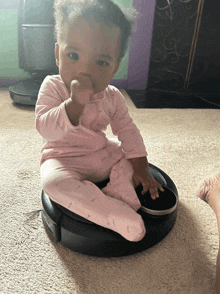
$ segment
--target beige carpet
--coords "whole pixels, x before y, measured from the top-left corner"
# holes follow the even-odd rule
[[[73,252],[56,243],[51,242],[44,229],[40,216],[28,222],[25,213],[41,208],[41,189],[39,171],[40,150],[42,139],[35,129],[35,121],[33,108],[18,107],[13,104],[7,88],[1,88],[0,93],[0,148],[1,152],[0,171],[0,293],[6,294],[23,293],[116,294],[214,294],[215,272],[215,265],[218,249],[218,234],[216,221],[214,213],[208,205],[196,198],[195,194],[196,186],[205,177],[220,170],[220,110],[177,109],[136,109],[128,97],[127,100],[131,115],[139,127],[144,138],[149,155],[148,160],[166,172],[174,181],[178,189],[180,202],[177,221],[172,231],[162,242],[147,251],[127,257],[110,259],[90,257]]]

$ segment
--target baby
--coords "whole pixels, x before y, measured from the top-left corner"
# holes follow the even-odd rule
[[[110,1],[104,0],[56,0],[55,5],[55,16],[56,24],[55,29],[57,41],[55,48],[56,63],[59,69],[59,75],[47,76],[41,86],[36,106],[36,128],[43,138],[45,142],[42,149],[41,168],[40,167],[43,189],[52,200],[73,212],[99,225],[115,231],[130,241],[140,241],[146,233],[144,222],[137,212],[141,205],[134,188],[141,183],[143,187],[142,194],[149,191],[153,200],[158,197],[158,189],[163,190],[160,184],[153,178],[148,169],[147,153],[140,133],[129,114],[123,95],[113,86],[109,85],[118,68],[127,48],[128,40],[131,33],[133,21],[116,5]],[[104,132],[109,124],[114,135],[118,136],[118,141],[108,139]],[[94,184],[109,178],[110,180],[106,187],[100,189]]]

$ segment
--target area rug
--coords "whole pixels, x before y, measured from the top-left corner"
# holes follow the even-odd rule
[[[28,219],[27,213],[42,208],[41,201],[41,187],[39,170],[40,152],[43,140],[35,129],[34,107],[15,106],[11,99],[7,88],[1,88],[0,93],[0,244],[0,293],[5,294],[47,293],[74,294],[215,294],[215,266],[218,249],[218,232],[215,216],[211,208],[196,197],[196,189],[199,183],[206,177],[220,170],[220,109],[137,109],[124,91],[130,113],[141,132],[148,152],[148,161],[166,172],[172,179],[177,186],[179,197],[179,205],[177,219],[172,231],[157,245],[143,252],[130,256],[114,258],[102,258],[87,256],[74,252],[51,240],[46,233],[40,215],[32,219]],[[106,134],[111,137],[112,133],[109,127]]]

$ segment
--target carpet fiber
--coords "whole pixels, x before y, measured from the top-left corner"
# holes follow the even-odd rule
[[[214,213],[209,206],[195,196],[196,188],[202,179],[220,170],[220,138],[219,134],[220,126],[220,109],[137,109],[128,96],[126,98],[130,113],[138,126],[144,139],[148,153],[148,160],[166,172],[172,179],[177,187],[179,195],[179,206],[177,220],[173,229],[164,240],[155,246],[141,253],[126,257],[106,259],[86,256],[71,251],[60,244],[51,241],[46,234],[40,216],[29,221],[26,214],[34,210],[41,209],[41,188],[39,171],[40,151],[42,143],[42,139],[35,129],[34,109],[30,107],[19,107],[13,104],[7,88],[1,88],[0,94],[0,200],[0,293],[7,294],[45,293],[74,294],[194,294],[214,294],[215,274],[215,266],[218,249],[218,235],[217,224]],[[110,128],[106,133],[111,136]]]

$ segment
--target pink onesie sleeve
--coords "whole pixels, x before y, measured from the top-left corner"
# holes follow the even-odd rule
[[[118,136],[119,141],[121,141],[123,150],[125,154],[126,159],[147,156],[147,154],[143,140],[139,130],[133,122],[132,117],[129,115],[127,106],[124,97],[118,89],[112,86],[110,86],[112,92],[114,108],[114,111],[112,115],[111,127],[114,135]]]
[[[65,104],[69,97],[69,93],[65,85],[60,78],[55,76],[51,80],[51,76],[47,76],[44,80],[42,84],[39,92],[35,110],[36,116],[36,128],[43,138],[48,141],[52,141],[61,140],[75,128],[70,122],[65,109]],[[59,91],[57,90],[59,86]]]

